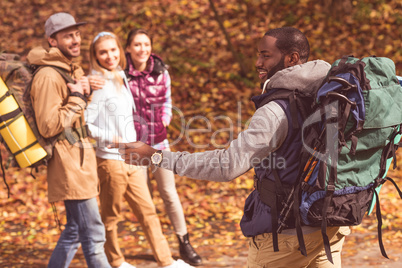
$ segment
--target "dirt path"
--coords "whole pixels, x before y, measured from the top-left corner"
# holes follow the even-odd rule
[[[384,243],[389,259],[382,257],[378,244],[377,233],[375,230],[370,232],[361,232],[352,230],[352,234],[348,236],[345,242],[342,257],[343,268],[398,268],[402,267],[402,249],[400,235],[398,231],[393,237],[389,237],[389,232],[384,230]],[[246,268],[248,246],[246,240],[243,236],[236,235],[232,236],[224,236],[224,230],[229,230],[233,228],[232,224],[227,222],[220,222],[214,229],[220,228],[218,234],[211,233],[204,233],[203,237],[193,237],[193,244],[196,248],[197,252],[203,257],[204,264],[199,268],[217,268],[221,267],[236,268]],[[12,243],[6,245],[3,240],[0,248],[0,267],[15,268],[45,268],[51,254],[58,235],[47,234],[50,240],[47,244],[37,242],[30,245],[22,238]],[[143,236],[139,228],[133,232],[129,232],[122,226],[121,233],[123,238],[120,244],[127,261],[137,266],[137,268],[156,268],[158,267],[145,240],[131,240]],[[174,258],[179,259],[178,245],[174,234],[171,229],[165,229],[164,232],[167,237]],[[80,248],[70,266],[72,268],[85,268],[86,266],[84,257]]]
[[[366,267],[379,268],[402,268],[402,248],[398,247],[389,240],[384,240],[384,245],[389,259],[384,258],[381,254],[377,238],[377,233],[373,232],[364,234],[353,232],[347,237],[344,248],[342,259],[342,268],[362,268]]]

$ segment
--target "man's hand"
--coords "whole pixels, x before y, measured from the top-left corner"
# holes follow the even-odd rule
[[[84,93],[82,85],[81,80],[75,80],[75,84],[69,83],[67,83],[67,85],[71,92],[72,93],[76,92],[81,94],[84,95]]]
[[[137,142],[127,143],[115,143],[108,146],[108,148],[118,148],[120,153],[122,157],[125,161],[128,164],[140,166],[147,166],[151,165],[151,158],[152,154],[156,152],[157,150],[142,142],[138,141]]]
[[[96,75],[90,75],[89,77],[88,75],[89,83],[90,85],[93,90],[97,90],[102,89],[105,84],[105,79],[103,77]]]

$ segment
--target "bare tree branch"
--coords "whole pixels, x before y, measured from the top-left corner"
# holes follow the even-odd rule
[[[240,75],[244,77],[246,77],[247,71],[246,67],[239,54],[236,52],[228,34],[222,22],[221,18],[220,18],[213,2],[213,0],[209,0],[210,5],[214,13],[215,19],[217,21],[220,28],[223,33],[228,44],[228,48],[229,48],[233,56],[238,63],[240,67]]]

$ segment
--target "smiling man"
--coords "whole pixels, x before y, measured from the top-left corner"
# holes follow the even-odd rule
[[[52,157],[49,161],[47,169],[48,195],[49,202],[64,201],[67,218],[67,222],[49,261],[48,268],[68,267],[77,250],[81,244],[88,267],[101,268],[110,267],[104,252],[105,234],[105,229],[100,217],[96,197],[98,193],[98,179],[96,171],[96,160],[94,151],[88,137],[84,117],[84,111],[90,91],[88,80],[84,75],[82,68],[72,60],[80,56],[81,36],[79,28],[85,22],[77,23],[69,13],[56,13],[49,17],[45,24],[45,32],[50,48],[37,47],[30,51],[27,57],[29,63],[39,68],[33,79],[31,89],[31,99],[37,125],[40,133],[43,137],[51,139],[55,143]],[[75,84],[66,82],[65,76],[75,80]]]
[[[268,31],[260,41],[258,45],[258,58],[256,64],[259,76],[261,82],[268,82],[271,77],[280,70],[296,65],[302,64],[307,62],[309,55],[309,44],[304,34],[298,31],[295,31],[291,28],[279,28]],[[290,34],[291,30],[295,33]]]
[[[245,204],[243,217],[240,224],[243,233],[249,240],[248,268],[271,267],[341,267],[341,250],[344,239],[349,230],[336,227],[328,227],[327,232],[330,241],[335,266],[326,259],[322,237],[319,228],[303,227],[303,232],[307,247],[307,256],[301,255],[295,229],[291,226],[277,235],[277,205],[282,203],[279,197],[281,191],[288,190],[294,183],[298,174],[299,157],[302,146],[301,131],[293,127],[289,101],[284,99],[265,102],[277,89],[312,91],[316,82],[324,79],[330,67],[328,63],[320,60],[308,61],[309,53],[309,43],[304,34],[295,28],[285,27],[267,31],[258,44],[258,57],[256,65],[264,94],[252,97],[257,109],[250,122],[248,129],[240,133],[237,139],[232,141],[228,148],[197,153],[157,151],[140,142],[114,145],[121,148],[120,152],[128,163],[142,165],[149,162],[156,166],[172,170],[179,175],[197,179],[223,182],[232,180],[253,168],[255,169],[255,183],[258,187],[248,197]],[[270,185],[268,192],[260,193],[260,185]]]

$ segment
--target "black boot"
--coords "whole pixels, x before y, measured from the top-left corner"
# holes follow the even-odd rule
[[[182,236],[177,235],[179,242],[179,248],[180,256],[183,260],[191,265],[196,266],[200,265],[202,264],[202,260],[200,256],[196,253],[194,249],[191,245],[189,241],[189,237],[188,232],[186,235]]]

